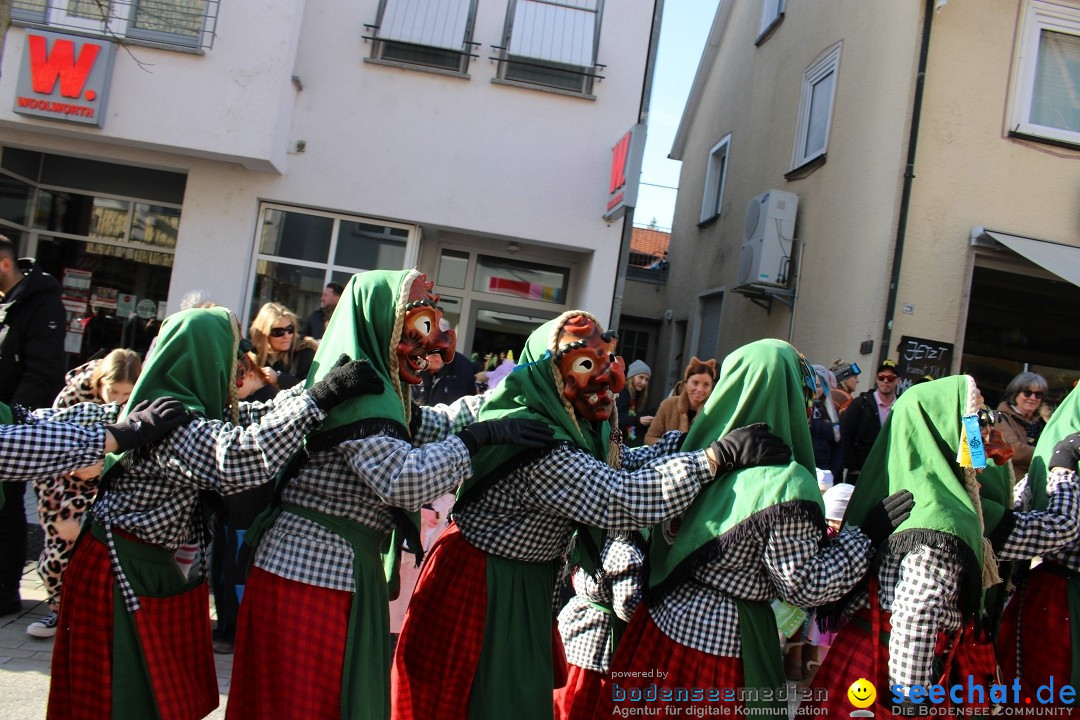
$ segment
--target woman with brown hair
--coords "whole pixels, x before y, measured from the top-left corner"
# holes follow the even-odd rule
[[[689,431],[692,422],[710,395],[717,376],[716,359],[703,361],[693,356],[685,371],[682,382],[682,391],[664,400],[660,405],[645,437],[645,445],[651,445],[657,442],[665,432],[672,430]]]
[[[283,305],[271,302],[263,305],[250,326],[249,332],[258,366],[268,369],[266,373],[270,381],[282,389],[287,389],[305,380],[319,343],[312,338],[298,335],[299,321],[297,315]]]

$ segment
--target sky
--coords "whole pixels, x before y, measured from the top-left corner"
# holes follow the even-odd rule
[[[634,216],[634,225],[647,225],[654,219],[661,229],[671,228],[681,163],[668,159],[683,110],[719,0],[665,0],[654,81],[649,113],[646,143],[637,205]]]

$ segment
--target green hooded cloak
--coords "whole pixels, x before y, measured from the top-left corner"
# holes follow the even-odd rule
[[[1046,482],[1049,470],[1047,466],[1056,444],[1069,435],[1080,431],[1080,387],[1073,389],[1056,409],[1040,435],[1028,472],[1028,480],[1032,495],[1034,510],[1042,511],[1046,509],[1048,501]]]
[[[235,385],[236,354],[238,334],[231,312],[224,308],[216,307],[184,310],[168,317],[162,324],[154,350],[144,366],[121,417],[126,417],[129,410],[141,402],[164,397],[174,397],[197,415],[220,421],[234,396],[229,389]],[[105,460],[104,473],[121,458],[122,453],[110,453]]]
[[[965,483],[975,484],[974,470],[960,467],[957,460],[963,431],[962,417],[976,413],[976,390],[974,381],[969,376],[959,375],[911,386],[897,399],[866,461],[845,515],[845,525],[861,526],[871,509],[892,493],[906,488],[912,492],[915,504],[910,517],[897,527],[886,542],[883,552],[903,554],[924,545],[945,550],[961,567],[961,610],[966,614],[976,611],[982,587],[983,531],[980,511],[976,509]]]
[[[820,527],[822,541],[826,536],[823,500],[817,484],[812,444],[807,421],[802,362],[795,348],[783,341],[769,339],[751,343],[734,351],[723,362],[716,385],[684,441],[682,451],[707,448],[711,442],[737,428],[763,422],[792,449],[792,460],[786,465],[750,467],[721,475],[700,493],[685,514],[672,543],[665,542],[659,532],[654,532],[650,555],[649,605],[691,578],[694,571],[763,526],[768,527],[778,515],[795,512],[803,515]],[[738,606],[746,688],[765,690],[782,688],[785,683],[774,615],[769,604],[733,598]],[[775,706],[771,701],[747,702],[748,707]]]

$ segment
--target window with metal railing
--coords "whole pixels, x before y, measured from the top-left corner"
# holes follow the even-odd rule
[[[376,24],[364,26],[372,33],[364,38],[372,42],[372,60],[422,66],[466,74],[468,70],[470,58],[475,56],[471,51],[473,47],[472,36],[477,0],[380,0]]]
[[[52,30],[100,34],[114,38],[177,48],[207,50],[212,47],[220,0],[13,0],[11,6],[11,20],[16,23],[46,26]]]
[[[591,97],[595,80],[604,77],[597,72],[605,66],[596,63],[604,0],[509,0],[503,46],[493,46],[498,54],[492,58],[499,62],[498,79],[505,82],[535,85]]]

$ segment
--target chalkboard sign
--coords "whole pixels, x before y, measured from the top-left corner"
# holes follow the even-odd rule
[[[918,380],[929,375],[935,379],[952,374],[952,360],[954,347],[952,343],[902,336],[898,348],[898,361],[897,372],[900,378],[897,390],[901,392]]]

